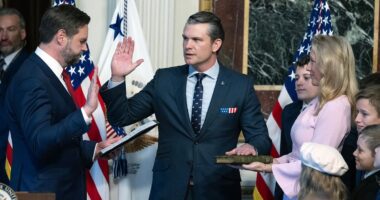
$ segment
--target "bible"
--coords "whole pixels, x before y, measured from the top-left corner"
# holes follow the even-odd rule
[[[270,164],[273,162],[273,158],[270,156],[266,156],[262,155],[258,156],[250,155],[234,155],[230,156],[224,155],[222,156],[216,156],[216,163],[219,164],[235,164],[233,165],[240,164],[248,164],[254,162],[261,162],[265,164]]]
[[[144,125],[139,126],[129,133],[122,138],[118,141],[101,150],[100,152],[100,156],[104,156],[112,152],[117,150],[122,147],[125,143],[129,142],[143,134],[148,132],[152,129],[158,125],[158,121],[154,120],[148,122],[143,124]]]

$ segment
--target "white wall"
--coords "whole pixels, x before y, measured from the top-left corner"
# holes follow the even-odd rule
[[[198,11],[199,7],[199,0],[135,0],[144,34],[151,58],[152,64],[156,67],[166,67],[176,65],[184,64],[182,53],[182,31],[187,18],[192,14]],[[76,3],[78,8],[86,12],[91,17],[91,21],[89,27],[89,35],[88,44],[89,44],[93,61],[97,64],[98,59],[101,51],[110,21],[118,0],[77,0]]]

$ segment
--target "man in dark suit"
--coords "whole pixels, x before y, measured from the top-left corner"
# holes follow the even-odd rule
[[[23,17],[20,12],[15,9],[11,8],[0,8],[0,54],[1,52],[0,61],[0,131],[0,182],[8,184],[9,183],[9,179],[5,169],[6,151],[7,144],[8,139],[9,131],[8,123],[6,123],[4,103],[4,100],[7,87],[14,75],[16,73],[23,62],[28,56],[29,54],[24,47],[26,42],[25,40],[26,36],[25,25],[25,21]]]
[[[153,169],[153,181],[150,195],[150,199],[241,199],[240,177],[237,169],[215,163],[215,156],[227,154],[231,155],[268,154],[271,145],[267,130],[253,86],[253,81],[248,77],[225,67],[217,61],[217,54],[221,47],[224,37],[224,32],[219,18],[210,12],[199,12],[189,17],[183,31],[183,49],[185,65],[158,70],[153,78],[143,90],[128,100],[126,96],[124,78],[143,61],[132,62],[132,57],[134,46],[131,38],[125,39],[116,51],[116,57],[121,57],[126,64],[121,68],[112,67],[112,79],[102,87],[101,94],[108,107],[108,116],[111,123],[122,126],[134,123],[154,113],[159,123],[159,135],[158,148]],[[239,135],[242,130],[246,143],[236,148]]]
[[[34,53],[29,56],[14,77],[7,91],[5,103],[14,149],[10,186],[17,191],[42,192],[55,192],[57,200],[78,199],[86,200],[85,168],[90,168],[94,159],[98,156],[101,149],[118,140],[117,138],[98,143],[83,140],[82,135],[88,130],[92,115],[98,104],[98,86],[96,85],[97,69],[95,71],[88,93],[85,105],[78,109],[69,93],[71,85],[66,85],[61,75],[65,67],[75,63],[79,60],[81,53],[87,49],[86,43],[88,35],[88,25],[90,18],[87,14],[72,6],[66,5],[51,8],[43,15],[39,29],[40,33],[40,44]]]

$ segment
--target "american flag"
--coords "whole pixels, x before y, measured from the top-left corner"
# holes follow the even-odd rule
[[[301,58],[310,53],[311,49],[311,43],[313,36],[321,34],[324,35],[333,35],[331,21],[330,10],[326,0],[315,0],[314,3],[307,29],[299,48],[295,53],[292,66],[289,67],[288,74],[277,101],[273,108],[272,112],[268,118],[267,124],[269,135],[272,140],[271,156],[279,158],[281,133],[281,119],[282,109],[287,105],[297,100],[297,95],[295,91],[295,63]],[[274,199],[275,181],[273,175],[268,173],[267,174],[257,173],[256,186],[253,194],[255,200],[270,200]]]
[[[75,6],[75,0],[54,0],[53,5],[53,7],[58,5],[65,4],[71,5]]]
[[[90,52],[87,45],[87,51],[83,52],[78,63],[74,65],[66,67],[66,71],[70,74],[71,83],[74,90],[72,97],[77,106],[81,107],[85,104],[88,90],[94,71],[94,64],[90,56]],[[107,200],[110,198],[109,191],[109,169],[107,160],[95,160],[90,170],[86,172],[87,199],[96,200]],[[106,110],[105,105],[100,95],[98,97],[99,103],[98,107],[92,115],[92,121],[88,132],[83,135],[83,139],[99,142],[111,136],[115,136],[115,131],[112,127],[110,128],[105,116]],[[55,0],[54,5],[68,4],[75,5],[75,0]],[[117,129],[116,134],[125,134],[124,130]],[[101,85],[97,76],[97,84]]]

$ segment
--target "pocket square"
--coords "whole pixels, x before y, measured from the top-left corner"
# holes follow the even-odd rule
[[[237,112],[238,108],[236,107],[231,107],[229,108],[220,108],[220,113],[233,114]]]

